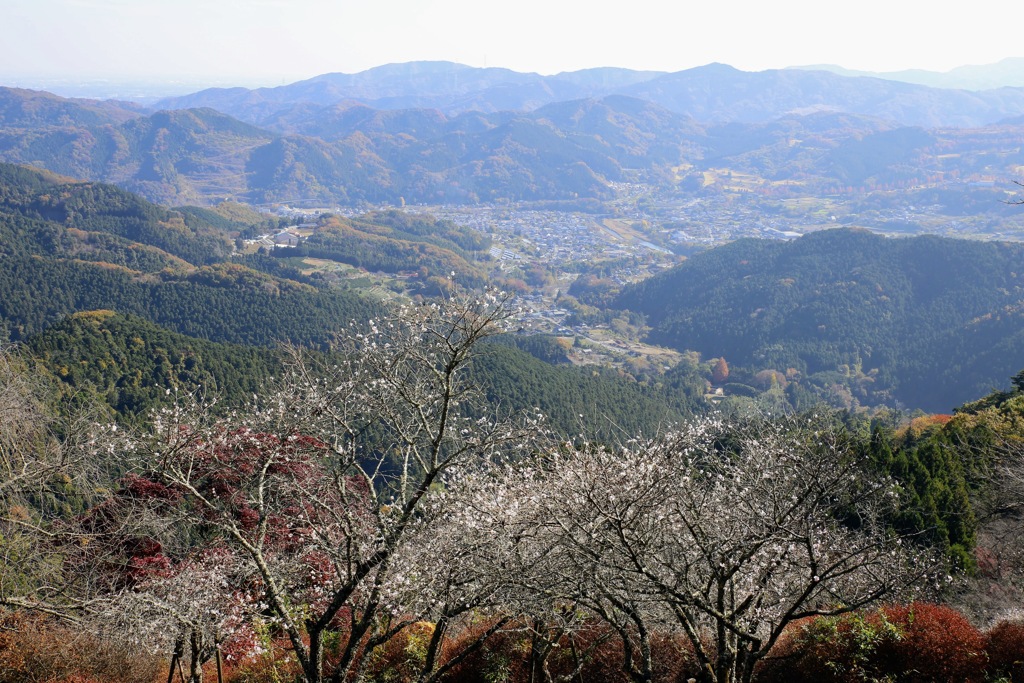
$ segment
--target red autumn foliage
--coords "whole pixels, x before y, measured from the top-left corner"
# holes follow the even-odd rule
[[[907,675],[906,680],[956,683],[983,680],[982,672],[986,663],[985,638],[964,616],[950,607],[924,603],[913,603],[909,605],[887,606],[880,609],[888,621],[897,625],[903,635],[901,639],[885,641],[878,649],[879,667],[888,667],[893,674],[915,672]]]
[[[254,488],[262,473],[278,483],[274,487],[275,510],[267,511],[266,536],[260,540],[278,550],[292,552],[300,550],[307,538],[323,519],[323,507],[310,504],[309,495],[321,496],[321,503],[336,495],[332,486],[333,476],[324,468],[324,455],[331,450],[325,442],[310,436],[298,434],[283,437],[242,427],[218,432],[213,436],[195,440],[181,455],[186,458],[198,490],[217,504],[203,512],[209,520],[226,517],[235,521],[244,532],[256,532],[260,527],[260,512],[253,507]],[[372,509],[369,489],[363,480],[350,476],[346,481],[349,498],[347,502],[337,501],[338,505],[347,504],[350,510],[354,500],[367,507],[360,515],[368,517]]]
[[[177,503],[181,498],[181,492],[172,488],[130,472],[118,482],[121,488],[117,495],[126,496],[139,500],[156,501],[165,501],[169,503]]]
[[[124,582],[126,586],[132,586],[147,578],[166,575],[171,569],[170,559],[162,555],[154,556],[133,556],[129,558],[124,568]]]
[[[551,649],[546,662],[547,668],[554,679],[571,674],[579,667],[579,673],[571,678],[572,682],[599,683],[631,683],[631,678],[624,670],[624,649],[618,634],[605,624],[593,622],[559,638],[557,646]],[[496,679],[516,683],[543,679],[531,676],[531,654],[534,648],[533,633],[524,623],[512,623],[492,636],[477,650],[453,668],[444,678],[445,683],[488,683]],[[655,683],[680,683],[698,675],[698,668],[687,640],[682,635],[654,633],[650,641]],[[455,656],[492,625],[494,621],[483,621],[467,627],[446,646],[443,657],[444,662]]]
[[[986,633],[986,648],[989,656],[988,669],[991,678],[1007,677],[1016,683],[1024,680],[1024,621],[1000,621]]]
[[[58,537],[64,539],[64,560],[69,571],[87,573],[94,577],[95,587],[115,591],[134,586],[145,579],[168,575],[172,562],[166,557],[160,541],[141,533],[148,533],[132,525],[132,520],[143,517],[147,511],[161,513],[178,505],[183,499],[182,493],[178,490],[137,474],[131,473],[118,480],[118,489],[110,497],[81,515],[65,523]]]
[[[759,680],[793,683],[829,682],[844,683],[874,679],[899,681],[909,683],[967,683],[983,681],[986,662],[986,638],[960,614],[949,607],[924,603],[886,606],[874,611],[851,614],[836,618],[811,619],[795,624],[791,632],[779,643],[761,669]]]

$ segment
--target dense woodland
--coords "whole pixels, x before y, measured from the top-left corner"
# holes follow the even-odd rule
[[[175,333],[140,318],[101,310],[77,313],[25,340],[23,348],[44,374],[54,380],[57,393],[77,403],[96,401],[107,406],[113,417],[131,422],[145,418],[149,411],[176,401],[179,396],[196,392],[216,398],[228,409],[242,405],[272,378],[282,375],[284,355],[279,349],[231,343],[213,342]],[[538,408],[547,416],[549,427],[568,437],[584,430],[592,435],[612,439],[624,434],[651,433],[700,410],[704,381],[695,373],[679,378],[669,386],[640,384],[610,370],[598,373],[568,366],[555,366],[536,357],[538,340],[526,344],[506,335],[482,346],[472,371],[473,382],[483,389],[489,403],[508,413]],[[525,345],[532,353],[518,348]]]
[[[612,305],[644,313],[651,328],[650,340],[676,348],[697,350],[709,357],[725,357],[733,368],[746,367],[752,384],[756,373],[774,370],[782,384],[839,385],[847,388],[850,398],[869,404],[885,401],[946,413],[966,398],[981,395],[1024,366],[1024,320],[1021,308],[1024,291],[1024,249],[1016,243],[972,242],[925,236],[894,241],[863,231],[831,229],[789,243],[745,239],[695,256],[680,266],[623,291]]]

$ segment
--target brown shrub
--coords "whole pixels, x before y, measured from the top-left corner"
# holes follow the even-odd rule
[[[809,630],[819,619],[807,618],[789,624],[766,658],[760,661],[756,668],[756,680],[760,683],[799,683],[807,679],[807,670],[813,668],[812,662],[815,639]],[[827,677],[814,680],[834,680]]]
[[[166,664],[157,657],[140,654],[127,645],[103,640],[47,618],[19,613],[0,616],[0,683],[152,683],[166,673]]]
[[[510,682],[528,680],[529,668],[530,638],[522,624],[509,624],[507,628],[498,631],[487,639],[484,643],[451,669],[444,678],[445,683],[492,683],[496,681]],[[446,663],[458,655],[496,623],[494,619],[487,619],[471,623],[455,634],[445,643],[441,658]]]
[[[582,664],[579,675],[574,681],[621,683],[628,683],[630,679],[623,670],[624,653],[620,637],[605,623],[594,622],[585,625],[573,633],[560,639],[558,648],[549,655],[548,662],[549,669],[554,676],[564,676],[573,672]]]
[[[674,634],[654,633],[651,638],[651,646],[654,671],[654,682],[659,683],[684,683],[691,678],[698,678],[701,672],[690,641],[683,634]]]
[[[985,638],[964,616],[950,607],[924,603],[914,603],[910,605],[888,606],[880,610],[888,621],[895,624],[902,633],[902,638],[887,640],[879,646],[878,653],[880,664],[887,667],[886,671],[908,681],[957,683],[982,680],[987,658],[985,651]]]

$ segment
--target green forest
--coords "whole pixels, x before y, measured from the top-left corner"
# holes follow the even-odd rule
[[[790,242],[743,240],[699,254],[672,270],[625,289],[611,305],[644,314],[651,329],[649,340],[675,348],[696,350],[707,357],[726,357],[732,369],[745,368],[750,378],[765,370],[820,390],[836,384],[846,388],[851,398],[868,405],[893,402],[934,412],[949,412],[962,398],[982,395],[1024,366],[1024,247],[1016,243],[976,242],[927,236],[892,240],[861,230],[828,230]]]

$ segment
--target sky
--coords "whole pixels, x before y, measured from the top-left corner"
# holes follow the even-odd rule
[[[965,64],[987,64],[1024,55],[1024,3],[983,0],[941,7],[942,3],[913,0],[857,0],[841,4],[816,0],[617,0],[161,0],[0,0],[0,83],[30,87],[31,82],[109,80],[276,86],[328,72],[352,73],[383,64],[421,60],[441,60],[549,74],[603,65],[672,72],[719,61],[747,71],[811,64],[835,64],[852,69],[883,71],[916,68],[943,71]]]

